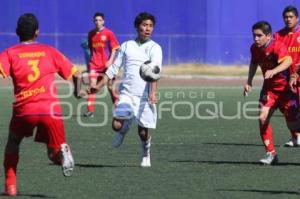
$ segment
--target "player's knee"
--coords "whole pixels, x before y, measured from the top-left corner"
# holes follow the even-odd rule
[[[48,148],[48,156],[49,160],[50,160],[55,164],[60,165],[61,163],[61,154],[60,149]]]
[[[123,121],[114,119],[112,123],[112,127],[114,131],[118,131],[122,129],[123,125]]]
[[[143,127],[139,127],[138,130],[139,135],[142,141],[147,141],[149,138],[148,129]]]

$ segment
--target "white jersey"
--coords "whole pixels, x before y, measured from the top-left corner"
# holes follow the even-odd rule
[[[134,40],[130,40],[123,43],[117,53],[116,59],[112,65],[106,70],[106,75],[111,79],[118,74],[120,67],[124,67],[124,71],[121,82],[120,89],[120,94],[125,93],[130,94],[136,96],[148,96],[150,83],[146,82],[140,77],[139,70],[142,64],[143,63],[149,60],[157,64],[161,69],[162,63],[162,50],[159,44],[151,40],[148,41],[142,44],[140,44]]]

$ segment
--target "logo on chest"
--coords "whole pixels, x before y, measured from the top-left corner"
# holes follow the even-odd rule
[[[106,41],[107,40],[107,36],[105,35],[101,35],[101,41]]]

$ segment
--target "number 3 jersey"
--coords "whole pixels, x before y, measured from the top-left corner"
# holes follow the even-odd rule
[[[13,104],[13,114],[18,116],[29,115],[61,115],[61,109],[57,94],[55,82],[55,74],[57,73],[64,79],[69,79],[77,70],[66,57],[57,50],[47,45],[36,43],[21,43],[9,48],[0,54],[0,74],[4,77],[11,76],[14,86],[15,101]]]

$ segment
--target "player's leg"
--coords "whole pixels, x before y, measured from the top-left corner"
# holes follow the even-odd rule
[[[47,145],[48,158],[55,164],[63,166],[62,167],[62,169],[63,175],[67,177],[72,175],[74,168],[74,161],[72,153],[70,147],[66,142],[65,137],[64,124],[61,118],[48,116],[43,116],[42,118],[41,116],[37,127],[37,132],[35,137],[35,141],[40,142],[46,143]]]
[[[134,116],[133,109],[132,101],[132,97],[122,94],[120,97],[119,101],[118,101],[114,110],[113,115],[112,127],[115,132],[116,130],[116,134],[112,144],[113,147],[119,147],[123,142],[124,138],[126,134],[129,130]]]
[[[141,142],[142,153],[142,157],[141,166],[144,167],[151,167],[150,154],[151,141],[151,137],[149,131],[149,129],[138,125],[138,131]]]
[[[115,86],[114,87],[114,83],[115,79],[111,79],[113,80],[109,80],[107,84],[108,90],[110,94],[113,104],[116,105],[117,102],[119,98],[117,90]]]
[[[11,196],[15,196],[17,193],[17,168],[19,157],[19,147],[21,142],[25,135],[26,136],[31,136],[33,132],[33,129],[35,125],[35,117],[30,118],[30,117],[25,118],[19,117],[15,117],[13,116],[10,123],[9,130],[10,131],[8,137],[5,149],[3,167],[4,165],[5,179],[5,194]]]
[[[291,139],[283,145],[286,147],[296,147],[300,146],[300,121],[298,116],[299,114],[299,97],[298,93],[294,92],[290,90],[287,90],[285,96],[284,94],[281,100],[280,98],[280,105],[279,107],[285,118],[287,126],[291,133]]]
[[[261,163],[270,165],[275,163],[278,161],[278,157],[274,146],[273,138],[272,127],[270,123],[270,119],[274,111],[274,109],[269,108],[271,107],[262,106],[260,109],[259,119],[259,123],[260,131],[261,138],[265,147],[265,151],[266,151],[265,157],[260,160]]]
[[[138,122],[138,132],[141,140],[142,156],[141,166],[144,167],[150,167],[151,165],[150,156],[151,138],[150,134],[149,129],[154,129],[156,128],[157,118],[157,113],[155,104],[151,104],[149,103],[147,98],[140,98],[136,97],[135,100],[135,104],[138,104],[139,109],[138,110],[137,118]]]
[[[131,125],[132,121],[131,119],[121,120],[122,119],[113,118],[112,125],[113,130],[116,131],[116,134],[114,139],[112,143],[112,146],[116,148],[120,146],[121,146],[122,142],[123,143],[125,136],[129,130]]]
[[[89,94],[87,100],[88,105],[87,106],[87,112],[85,113],[84,114],[85,117],[94,117],[94,105],[96,97],[96,94]],[[92,70],[91,69],[89,76],[90,82],[90,86],[92,87],[96,85],[97,83],[98,73],[96,71]]]

